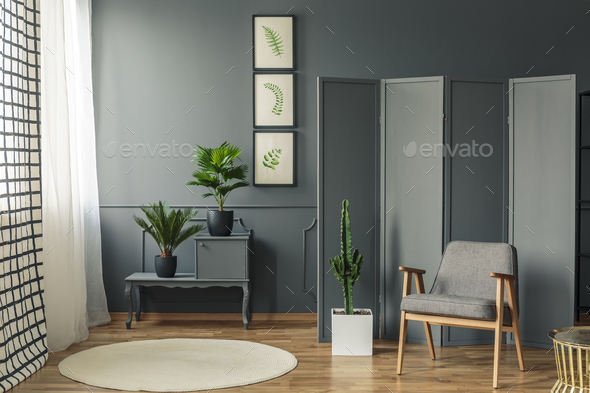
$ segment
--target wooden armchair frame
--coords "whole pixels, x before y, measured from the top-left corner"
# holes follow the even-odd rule
[[[492,321],[430,314],[421,314],[401,311],[400,334],[398,352],[397,374],[401,376],[403,363],[408,321],[423,321],[430,353],[432,360],[436,360],[430,324],[446,326],[462,327],[495,331],[494,361],[493,372],[493,388],[498,388],[500,354],[502,341],[502,332],[513,332],[516,346],[520,370],[525,371],[522,349],[514,284],[516,277],[512,275],[492,272],[490,276],[497,279],[496,296],[496,319]],[[423,270],[399,266],[399,270],[404,272],[403,297],[411,294],[412,280],[412,273],[414,276],[418,294],[425,294],[423,276],[427,272]],[[506,285],[511,321],[511,325],[504,325],[504,301],[505,283]]]

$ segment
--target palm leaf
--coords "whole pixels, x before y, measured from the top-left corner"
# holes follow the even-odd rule
[[[246,179],[246,175],[248,171],[248,166],[246,165],[241,165],[239,166],[230,168],[223,174],[224,180],[235,179],[241,180],[245,180]]]
[[[224,196],[235,189],[248,186],[250,184],[247,182],[237,182],[230,185],[224,186],[219,187],[218,190],[221,195]]]
[[[198,225],[193,225],[187,228],[186,228],[179,232],[177,239],[174,245],[173,250],[177,248],[183,242],[191,237],[192,237],[201,231],[206,228],[206,225],[200,224],[196,224]]]
[[[157,233],[154,229],[153,226],[151,226],[145,222],[142,218],[138,217],[134,214],[133,217],[136,223],[156,240],[158,246],[162,251],[161,243],[158,241],[159,237]]]
[[[165,238],[164,227],[161,218],[161,209],[157,206],[150,204],[152,210],[150,210],[144,206],[139,206],[146,216],[156,234],[155,241],[160,245],[161,251],[163,251],[162,247],[164,247],[163,239]]]
[[[235,166],[233,160],[241,160],[239,156],[242,152],[241,148],[232,145],[227,142],[223,142],[218,148],[207,148],[197,145],[195,151],[192,162],[196,164],[198,168],[192,175],[194,179],[186,182],[186,185],[195,186],[203,186],[208,188],[210,192],[202,194],[203,199],[212,196],[216,199],[221,211],[223,206],[228,193],[233,189],[250,185],[246,180],[246,175],[248,171],[248,166],[244,164]],[[229,187],[233,180],[237,180],[239,185],[234,187]]]
[[[160,202],[157,204],[150,204],[149,208],[145,206],[140,206],[140,208],[146,216],[148,222],[133,214],[134,221],[143,229],[154,238],[161,252],[161,256],[171,256],[173,251],[184,241],[204,228],[204,225],[195,225],[183,230],[185,224],[197,215],[198,210],[193,208],[188,208],[175,210],[170,207],[167,202]]]

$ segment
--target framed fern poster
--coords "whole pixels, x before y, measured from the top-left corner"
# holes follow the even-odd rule
[[[287,70],[294,70],[294,47],[293,36],[294,15],[253,15],[253,67],[255,71]]]
[[[253,113],[254,127],[259,128],[295,127],[294,114],[294,74],[290,73],[278,74],[271,74],[255,73],[253,76],[253,96],[254,94]]]
[[[295,186],[295,170],[296,166],[295,161],[296,151],[294,131],[254,131],[253,143],[254,175],[254,186]]]

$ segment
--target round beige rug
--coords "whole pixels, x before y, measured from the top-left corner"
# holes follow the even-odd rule
[[[248,385],[265,381],[284,375],[297,366],[297,359],[289,352],[266,345],[247,341],[202,339],[164,339],[160,340],[137,341],[101,346],[77,353],[63,360],[58,366],[61,374],[66,377],[92,386],[129,391],[178,392],[206,390]]]

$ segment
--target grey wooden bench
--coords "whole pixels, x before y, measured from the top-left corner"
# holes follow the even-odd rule
[[[220,287],[241,287],[243,291],[242,310],[242,317],[244,325],[244,329],[247,331],[251,315],[249,309],[249,288],[250,280],[245,278],[229,279],[196,279],[194,273],[176,273],[175,277],[169,278],[158,277],[155,273],[138,272],[132,274],[125,279],[125,297],[127,302],[128,316],[126,323],[127,328],[130,330],[133,312],[133,308],[132,289],[134,289],[137,304],[136,317],[136,321],[140,321],[141,309],[141,288],[156,286],[171,288],[197,288]]]

